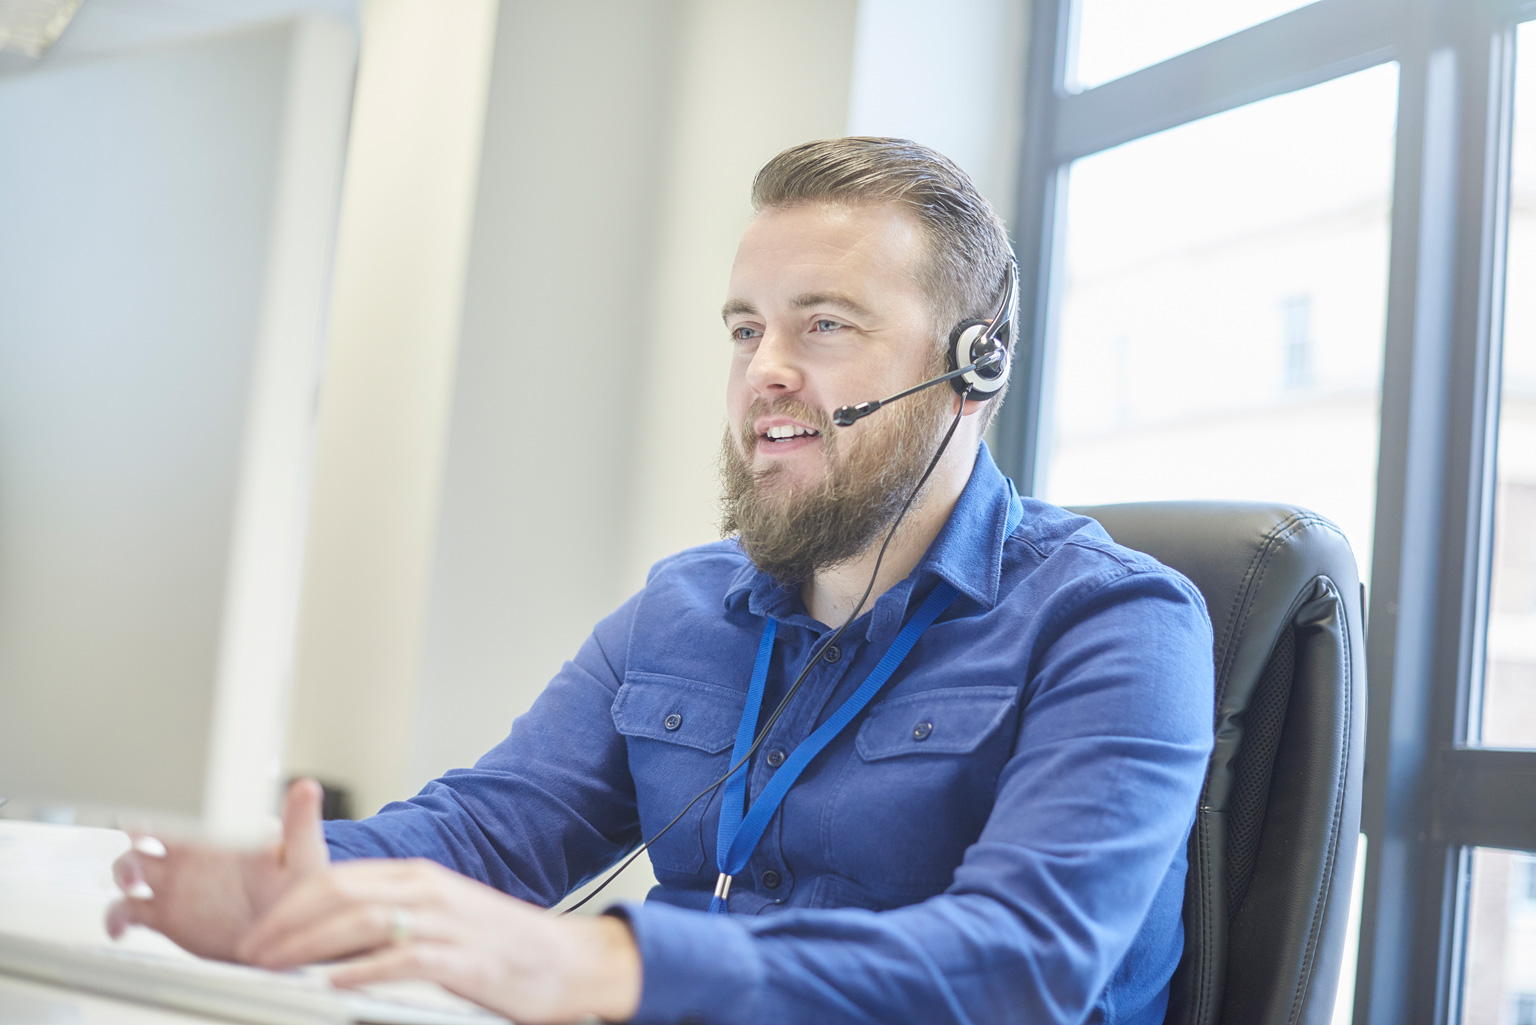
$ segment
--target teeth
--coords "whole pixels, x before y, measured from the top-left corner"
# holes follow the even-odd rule
[[[806,435],[815,436],[819,432],[799,425],[781,425],[770,427],[764,432],[769,439],[787,439]]]
[[[807,427],[801,427],[797,424],[783,424],[783,426],[771,427],[763,433],[776,441],[785,438],[797,438],[801,435],[816,435],[816,430],[812,430]]]

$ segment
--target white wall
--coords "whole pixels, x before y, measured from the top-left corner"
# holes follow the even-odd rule
[[[854,0],[758,0],[728,3],[702,1],[687,5],[688,18],[680,33],[672,107],[674,126],[665,164],[666,174],[657,197],[662,216],[653,252],[654,274],[646,321],[647,357],[636,383],[641,402],[635,426],[635,489],[624,575],[626,589],[639,587],[651,563],[683,547],[718,539],[715,462],[724,421],[724,389],[730,353],[719,315],[737,243],[750,214],[750,183],[758,168],[781,149],[807,140],[845,133],[856,21]]]
[[[484,154],[465,298],[465,312],[423,650],[412,711],[415,732],[400,761],[411,791],[449,767],[469,763],[498,740],[591,627],[622,595],[615,570],[623,557],[636,400],[632,383],[645,357],[640,325],[648,284],[676,11],[664,4],[503,2],[486,121]]]
[[[367,802],[381,802],[409,786],[401,756],[415,736],[411,715],[462,312],[496,12],[495,0],[462,0],[450,5],[429,5],[416,0],[371,0],[362,11],[363,41],[336,253],[328,349],[319,407],[314,486],[293,707],[286,760],[290,771],[350,782]]]
[[[945,153],[967,171],[1004,219],[1010,219],[1014,206],[1019,148],[1021,143],[1029,0],[860,0],[847,130],[851,134],[909,137]]]

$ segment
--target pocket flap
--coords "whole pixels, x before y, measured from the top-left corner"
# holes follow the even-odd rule
[[[967,753],[974,750],[1003,720],[1015,703],[1018,693],[1010,687],[978,686],[947,688],[892,698],[872,707],[857,736],[856,747],[863,760],[872,761],[904,755]]]
[[[728,750],[733,744],[745,703],[745,694],[715,685],[668,675],[634,672],[626,675],[612,706],[612,719],[621,734],[687,746],[713,754]]]

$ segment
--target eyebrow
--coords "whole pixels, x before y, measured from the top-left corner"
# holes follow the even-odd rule
[[[737,315],[755,315],[758,311],[754,305],[743,299],[730,299],[722,306],[721,313],[722,320],[728,322],[731,317]]]
[[[801,294],[790,301],[793,308],[804,309],[822,306],[837,306],[859,317],[872,317],[873,312],[847,294],[840,292],[812,292]]]
[[[821,306],[833,306],[841,308],[859,317],[873,317],[873,312],[845,292],[805,292],[791,299],[790,306],[796,309],[806,309]],[[728,321],[733,315],[757,315],[759,310],[751,303],[743,299],[731,299],[724,304],[721,311],[722,319]]]

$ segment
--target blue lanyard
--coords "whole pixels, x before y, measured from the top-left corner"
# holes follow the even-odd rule
[[[742,765],[725,784],[717,838],[717,867],[720,872],[709,913],[725,914],[731,880],[744,868],[774,813],[799,775],[821,750],[859,714],[899,666],[924,630],[951,604],[957,593],[953,586],[941,580],[896,638],[870,675],[831,717],[801,743],[777,771],[744,818],[747,765]],[[778,622],[770,617],[765,627],[754,664],[753,674],[731,757],[732,766],[743,760],[754,741]],[[1011,480],[1007,480],[1009,500],[1004,536],[1011,535],[1023,519],[1024,508]]]
[[[774,813],[800,774],[822,749],[859,714],[899,666],[924,630],[949,606],[957,594],[953,586],[941,580],[894,640],[873,671],[833,715],[795,748],[744,816],[747,766],[743,765],[726,783],[718,828],[717,863],[720,874],[709,912],[724,914],[731,880],[744,868]],[[731,757],[733,765],[744,759],[753,742],[766,684],[777,620],[769,618],[760,642],[748,695]]]

